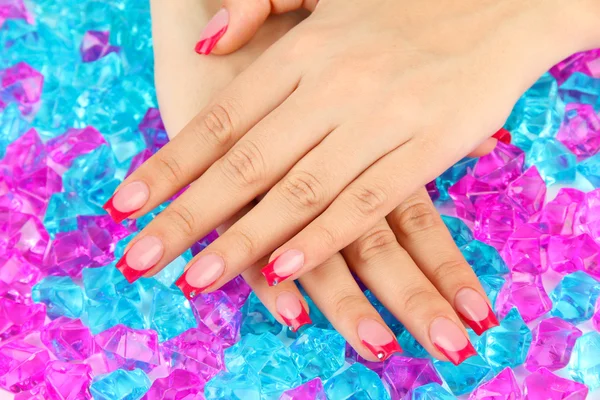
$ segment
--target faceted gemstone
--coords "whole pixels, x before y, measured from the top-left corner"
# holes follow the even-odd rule
[[[598,101],[598,97],[600,92],[600,79],[594,78],[580,72],[575,72],[560,86],[560,94],[563,100],[568,103],[575,103],[594,104]]]
[[[237,308],[240,309],[244,306],[252,291],[250,287],[240,275],[227,283],[220,288],[230,299]],[[313,310],[313,307],[310,307],[311,311]]]
[[[79,364],[60,361],[51,361],[48,365],[44,374],[44,379],[49,396],[48,398],[66,400],[91,400],[91,396],[88,388],[91,382],[91,368],[85,364]]]
[[[575,226],[576,218],[579,213],[580,204],[584,201],[585,193],[575,189],[569,188],[561,188],[555,198],[544,206],[537,219],[541,223],[547,226],[550,234],[573,235]]]
[[[273,316],[256,295],[253,291],[249,296],[242,309],[242,319],[240,332],[242,336],[249,334],[259,335],[266,332],[269,332],[275,335],[279,334],[283,328],[283,327]]]
[[[130,121],[126,121],[109,134],[105,134],[105,139],[107,140],[114,152],[114,155],[118,163],[123,163],[130,159],[140,152],[146,147],[142,136],[136,128],[132,127],[134,120]]]
[[[513,372],[511,368],[505,368],[496,376],[490,380],[482,384],[469,395],[469,400],[522,400],[522,395],[521,390]]]
[[[36,302],[40,302],[46,304],[48,316],[53,319],[61,316],[65,316],[71,318],[77,318],[81,315],[83,307],[83,293],[80,287],[69,277],[50,276],[45,278],[33,287],[32,292],[32,299]]]
[[[160,341],[167,340],[176,336],[197,325],[190,302],[185,297],[182,292],[177,289],[167,288],[157,284],[154,289],[150,312],[151,328],[158,333]],[[213,323],[212,327],[215,327],[216,322],[206,315],[205,316],[206,321]]]
[[[224,399],[233,400],[261,400],[261,383],[257,375],[247,367],[245,370],[238,373],[234,373],[222,371],[205,385],[204,392],[205,400],[220,400]]]
[[[580,207],[575,223],[575,233],[588,233],[592,238],[596,240],[600,239],[600,189],[597,189],[585,194],[585,197]]]
[[[497,308],[500,316],[504,316],[508,314],[514,306],[516,307],[525,322],[530,322],[547,313],[552,307],[552,302],[549,297],[544,288],[541,275],[532,275],[525,273],[513,272],[498,295],[497,302]]]
[[[43,381],[45,367],[50,358],[48,351],[30,344],[21,339],[8,341],[0,345],[0,387],[15,393],[32,388]]]
[[[405,329],[402,325],[397,319],[375,296],[369,289],[364,292],[365,297],[369,300],[371,304],[381,316],[387,326],[391,329],[394,334],[398,334]]]
[[[500,325],[490,329],[481,335],[480,339],[475,345],[478,352],[487,362],[488,365],[496,372],[508,367],[516,367],[524,363],[532,340],[532,335],[530,330],[525,323],[517,309],[512,309],[500,323]]]
[[[600,187],[600,154],[595,154],[595,155],[588,158],[578,163],[577,167],[577,171],[591,183],[595,188]]]
[[[29,390],[20,392],[15,395],[14,400],[48,400],[48,394],[45,383],[42,383]]]
[[[555,375],[547,369],[543,368],[526,377],[524,381],[524,400],[560,400],[564,399],[573,400],[585,400],[588,393],[588,388],[583,384],[559,377]]]
[[[126,176],[129,176],[151,157],[153,154],[149,149],[145,149],[133,157],[132,159],[128,170]]]
[[[156,379],[148,391],[141,400],[199,400],[203,399],[204,383],[198,376],[190,372],[176,368],[171,374],[164,378]]]
[[[575,343],[582,334],[580,330],[573,325],[558,318],[554,317],[543,320],[532,332],[532,341],[530,349],[525,362],[525,366],[528,370],[533,372],[542,367],[546,368],[553,371],[563,368],[568,364]]]
[[[81,274],[82,268],[88,267],[91,263],[90,250],[91,244],[88,236],[83,232],[77,230],[75,231],[57,233],[50,245],[47,252],[44,257],[42,268],[43,272],[48,275],[67,275],[73,278],[81,278]]]
[[[592,390],[600,389],[600,333],[592,331],[580,337],[576,343],[568,367],[569,374],[574,379],[587,385]]]
[[[370,361],[365,359],[357,353],[355,349],[346,342],[345,360],[350,364],[359,363],[365,366],[370,369],[376,373],[381,377],[383,373],[383,371],[385,364],[379,361]]]
[[[191,252],[188,250],[180,256],[176,258],[172,261],[153,277],[155,279],[161,283],[166,287],[172,286],[179,276],[183,273],[185,265],[192,259]]]
[[[429,383],[429,384],[418,387],[410,391],[408,395],[403,400],[451,400],[456,398],[445,390],[440,384],[436,383]]]
[[[509,184],[506,191],[507,197],[514,206],[519,208],[522,210],[529,216],[533,215],[541,209],[544,203],[546,194],[546,186],[535,166],[528,169],[524,173]]]
[[[31,106],[40,100],[44,80],[44,76],[25,62],[20,62],[17,64],[4,70],[1,75],[2,81],[1,91],[6,94],[18,102],[23,113],[28,114],[31,110]]]
[[[600,298],[596,303],[595,312],[592,319],[592,322],[595,329],[600,332]]]
[[[450,233],[457,246],[461,247],[465,245],[474,240],[474,236],[469,228],[461,219],[444,215],[440,215],[443,221]]]
[[[497,250],[493,247],[477,240],[474,240],[462,247],[460,249],[467,262],[470,264],[474,271],[478,276],[485,275],[502,275],[508,273],[509,269]]]
[[[135,230],[135,221],[126,220],[121,224],[115,223],[109,215],[103,216],[77,216],[77,229],[81,231],[90,239],[90,251],[89,251],[93,266],[104,266],[115,260],[114,254],[117,242],[129,235]]]
[[[162,355],[172,370],[180,369],[188,371],[201,378],[203,384],[215,376],[224,366],[222,345],[220,338],[214,335],[208,328],[203,325],[199,325],[199,327],[190,329],[178,336],[165,342],[161,346],[161,351]]]
[[[269,333],[265,333],[259,336],[253,335],[246,335],[237,343],[225,351],[225,363],[229,372],[242,374],[247,369],[259,376],[262,396],[279,396],[284,391],[295,387],[302,383],[298,369],[291,356],[290,349],[284,346],[281,340]]]
[[[96,378],[89,388],[94,400],[138,400],[147,392],[151,385],[151,383],[146,374],[141,369],[136,369],[129,371],[118,369],[118,370]]]
[[[394,356],[386,361],[382,379],[390,394],[392,400],[401,400],[412,389],[431,383],[435,383],[442,384],[442,381],[434,368],[432,361],[428,359],[409,358],[398,356]]]
[[[197,319],[205,324],[215,334],[221,337],[227,343],[232,344],[238,340],[241,320],[241,313],[224,292],[218,290],[209,294],[203,294],[195,297],[192,302],[192,306]]]
[[[593,240],[588,234],[581,234],[583,235],[566,237],[562,236],[551,236],[548,247],[548,259],[550,266],[554,271],[565,274],[580,271],[593,271],[600,274],[600,245]]]
[[[49,202],[43,222],[49,234],[53,237],[60,232],[72,231],[77,229],[77,217],[80,215],[99,215],[99,211],[91,207],[81,198],[75,193],[62,192],[53,194]]]
[[[42,215],[46,210],[50,198],[53,194],[62,190],[62,179],[53,169],[44,166],[36,171],[26,176],[12,177],[12,183],[13,189],[12,193],[7,193],[5,199],[10,199],[13,205],[20,202],[19,209],[22,212],[37,215]]]
[[[0,244],[5,240],[6,245],[5,249],[9,250],[13,249],[19,251],[26,260],[35,265],[39,265],[47,248],[49,239],[48,234],[37,217],[16,212],[6,212],[0,209]]]
[[[429,357],[428,351],[416,340],[408,330],[403,330],[397,337],[398,341],[400,345],[403,350],[403,354],[407,356],[418,358],[422,358]]]
[[[390,396],[378,375],[366,367],[357,362],[342,372],[334,376],[325,383],[325,391],[328,398],[343,400],[350,399],[373,400],[389,400]]]
[[[480,282],[488,297],[491,303],[493,308],[496,309],[496,304],[499,293],[504,285],[506,281],[502,276],[492,275],[484,275],[479,277]]]
[[[478,356],[467,358],[461,365],[456,366],[450,362],[434,361],[434,365],[437,371],[448,385],[453,394],[457,396],[471,392],[474,389],[492,373],[492,369],[482,357]]]
[[[60,317],[43,327],[41,334],[41,340],[48,349],[60,360],[66,361],[79,360],[84,360],[95,352],[95,344],[89,328],[83,325],[79,319],[74,320],[64,317]]]
[[[571,103],[566,106],[565,120],[556,137],[561,142],[576,155],[579,161],[583,160],[597,153],[600,148],[600,119],[591,105],[585,104]]]
[[[600,50],[595,49],[589,51],[577,53],[560,62],[551,68],[550,72],[556,79],[559,84],[561,84],[575,72],[580,72],[592,76],[598,77],[597,61],[600,56]]]
[[[32,128],[19,138],[7,146],[5,155],[2,163],[4,168],[8,167],[12,169],[13,174],[28,175],[34,172],[45,164],[47,154],[44,146],[36,130]]]
[[[546,183],[549,185],[559,182],[564,183],[572,182],[575,178],[576,170],[576,158],[574,154],[561,143],[555,139],[549,138],[539,138],[532,144],[531,151],[527,153],[527,166],[535,165]]]
[[[431,181],[433,182],[429,182],[426,186],[426,189],[432,201],[435,201],[440,198],[440,193],[438,189],[435,181]]]
[[[10,295],[2,295],[0,298],[0,341],[4,340],[17,335],[37,330],[44,324],[46,313],[46,307],[42,304],[30,304],[30,302],[20,298],[15,298]]]
[[[476,209],[474,225],[474,234],[475,238],[494,247],[501,251],[507,240],[520,225],[526,222],[528,216],[525,211],[514,206],[505,194],[497,197],[488,199],[483,203],[486,205],[480,204]]]
[[[298,337],[290,346],[291,355],[304,381],[315,378],[328,379],[344,365],[345,357],[345,340],[340,334],[333,330],[325,330],[313,326],[303,331]]]
[[[435,182],[440,194],[440,200],[445,201],[449,199],[448,189],[466,175],[470,174],[477,161],[475,158],[463,158],[462,160],[455,164],[438,177]]]
[[[499,142],[493,151],[479,159],[473,171],[473,176],[480,181],[488,184],[495,189],[504,189],[511,182],[522,174],[525,159],[525,155],[523,151],[514,145]]]
[[[212,230],[209,234],[199,241],[193,244],[191,248],[192,254],[194,256],[201,252],[203,250],[211,243],[216,240],[219,236],[216,230]]]
[[[119,368],[132,369],[138,368],[146,372],[159,365],[160,359],[157,333],[151,330],[135,330],[122,325],[118,325],[97,335],[94,339],[97,346],[105,352],[107,359]]]
[[[577,324],[590,319],[593,315],[594,311],[594,306],[600,294],[600,282],[583,272],[575,272],[564,277],[556,288],[552,291],[551,296],[553,306],[551,314],[574,324]]]
[[[118,47],[111,46],[109,42],[110,31],[88,31],[84,34],[80,48],[80,51],[83,62],[92,62],[101,58],[114,51],[118,51]]]
[[[327,399],[322,382],[318,377],[305,383],[296,388],[285,391],[278,400],[298,400],[302,399],[309,400],[327,400]]]
[[[486,183],[480,181],[470,175],[466,175],[447,190],[454,203],[457,216],[468,221],[474,221],[476,216],[477,209],[479,208],[481,203],[488,204],[488,199],[497,197],[499,190]]]
[[[46,144],[48,155],[51,160],[65,169],[68,169],[76,158],[82,155],[87,154],[106,142],[100,133],[94,127],[87,127],[82,129],[70,129],[64,134],[50,140]]]

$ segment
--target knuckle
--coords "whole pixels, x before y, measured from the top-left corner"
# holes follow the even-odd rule
[[[261,152],[258,146],[254,143],[250,141],[245,142],[237,145],[226,154],[221,163],[225,175],[233,182],[241,186],[252,185],[262,180],[264,176],[264,160]]]
[[[410,202],[404,207],[400,211],[397,218],[398,227],[405,236],[410,236],[425,231],[430,230],[437,227],[439,223],[435,209],[424,201],[420,200]]]
[[[318,238],[317,242],[325,249],[329,249],[336,247],[340,239],[341,235],[337,232],[331,227],[322,225],[314,225],[314,237]]]
[[[387,202],[388,198],[387,191],[380,187],[373,185],[371,186],[365,186],[349,192],[354,209],[358,212],[360,216],[368,217],[373,215],[375,213]]]
[[[191,211],[186,205],[182,204],[174,203],[165,210],[166,218],[172,225],[176,227],[179,232],[186,236],[190,237],[195,235],[196,228],[195,217]]]
[[[451,277],[454,282],[461,276],[465,276],[465,271],[470,272],[471,270],[470,266],[463,260],[455,260],[453,259],[442,262],[435,267],[431,272],[431,277],[432,281],[438,282],[442,282],[447,281],[447,279]]]
[[[356,255],[361,262],[367,262],[371,260],[375,257],[385,253],[394,248],[393,246],[397,243],[396,238],[392,231],[388,229],[376,229],[378,230],[373,230],[356,241]]]
[[[410,288],[404,291],[404,309],[407,315],[411,315],[418,312],[418,310],[428,307],[433,303],[433,299],[436,297],[437,293],[423,286],[416,287]]]
[[[334,297],[331,303],[333,306],[334,316],[348,315],[350,311],[364,309],[367,301],[364,295],[356,293],[349,293],[345,290],[334,296]]]
[[[309,172],[301,171],[296,171],[289,174],[282,182],[280,188],[283,194],[283,198],[288,199],[290,203],[299,209],[312,208],[317,208],[321,206],[324,200],[323,187],[317,177]]]
[[[159,170],[160,170],[166,180],[171,183],[175,184],[179,183],[182,179],[183,175],[183,171],[179,162],[175,157],[167,156],[160,155],[160,151],[157,155],[157,161],[160,166]]]
[[[219,147],[226,147],[230,145],[233,139],[234,133],[232,114],[231,107],[219,104],[216,104],[210,108],[206,114],[201,118],[199,127],[198,128],[209,141]]]
[[[246,258],[250,258],[257,254],[259,247],[259,242],[256,235],[250,231],[246,229],[237,229],[229,231],[232,247],[243,254]]]

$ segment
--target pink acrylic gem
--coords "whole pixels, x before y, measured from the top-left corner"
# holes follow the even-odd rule
[[[2,89],[10,93],[20,105],[26,108],[39,101],[41,95],[44,79],[43,75],[24,62],[21,62],[3,71],[2,76]]]
[[[47,350],[32,345],[20,339],[6,342],[0,345],[0,387],[15,393],[33,388],[39,383],[43,381],[44,375],[45,367],[50,358]]]
[[[387,361],[383,373],[383,377],[384,384],[388,389],[392,400],[401,400],[410,390],[433,382],[442,384],[442,381],[435,369],[430,359],[409,358],[398,356],[394,356]]]
[[[596,301],[595,312],[592,319],[592,323],[595,329],[600,332],[600,298]]]
[[[92,400],[89,390],[89,386],[91,382],[91,368],[85,364],[70,363],[62,361],[52,361],[47,367],[44,380],[46,384],[46,388],[50,399],[71,400]]]
[[[499,293],[497,300],[497,307],[499,311],[499,315],[503,317],[509,312],[512,307],[516,307],[519,311],[522,317],[525,322],[530,322],[547,313],[552,308],[552,303],[543,286],[541,276],[539,275],[532,275],[525,273],[513,272]]]
[[[220,290],[224,292],[229,298],[232,302],[236,308],[241,309],[250,294],[251,290],[250,286],[247,284],[241,276],[238,276],[221,287]]]
[[[241,313],[229,297],[222,290],[218,290],[214,292],[197,296],[192,301],[193,310],[197,320],[201,322],[223,340],[224,346],[229,346],[235,343],[239,337],[239,330],[241,323]]]
[[[545,368],[541,369],[525,378],[524,385],[525,400],[585,400],[589,391],[586,385],[563,378],[557,376]]]
[[[578,161],[588,158],[597,153],[600,148],[600,119],[591,105],[572,103],[567,105],[564,122],[556,137],[560,141],[577,156]]]
[[[523,170],[525,156],[524,152],[514,145],[498,142],[496,148],[490,153],[480,158],[474,168],[473,175],[476,179],[487,184],[496,189],[505,189],[509,183],[521,175]]]
[[[597,189],[585,194],[585,197],[583,202],[576,217],[575,228],[575,233],[588,233],[594,240],[600,240],[600,189]]]
[[[49,398],[48,391],[47,391],[45,383],[42,383],[26,391],[19,392],[15,395],[14,400],[48,400]]]
[[[319,378],[315,379],[311,380],[296,388],[285,391],[278,400],[328,400],[324,390],[322,382]]]
[[[546,186],[536,167],[534,166],[527,170],[524,174],[517,178],[508,185],[506,192],[508,198],[512,204],[526,212],[529,217],[539,211],[542,207],[546,196]]]
[[[496,376],[490,380],[482,384],[471,393],[469,400],[522,400],[522,393],[513,371],[509,368],[505,368]]]
[[[0,297],[0,340],[4,340],[13,336],[39,329],[44,323],[46,315],[46,308],[44,304],[34,304],[27,300],[20,298],[16,299],[9,295],[4,295]]]
[[[155,108],[149,108],[146,113],[143,119],[139,125],[139,130],[143,132],[147,130],[159,130],[166,131],[163,121],[162,121],[159,109]]]
[[[127,220],[120,224],[115,223],[110,216],[104,215],[102,216],[77,216],[77,223],[78,228],[89,240],[89,254],[92,262],[91,266],[93,267],[106,265],[114,261],[114,251],[118,242],[135,231],[135,220]]]
[[[10,285],[16,282],[23,284],[33,285],[38,282],[41,276],[40,270],[27,261],[16,251],[12,251],[0,255],[0,280]]]
[[[112,46],[109,44],[110,31],[94,31],[90,30],[85,33],[80,47],[80,51],[83,62],[92,62],[101,58],[114,51],[118,51],[118,47]]]
[[[133,157],[128,171],[127,176],[131,175],[138,168],[146,161],[152,156],[152,152],[148,149],[145,149]]]
[[[525,362],[525,366],[529,371],[534,372],[540,368],[544,367],[552,371],[560,369],[566,366],[570,359],[572,351],[576,341],[583,333],[575,326],[557,317],[553,317],[543,320],[532,332],[532,342]]]
[[[76,278],[81,278],[82,269],[89,266],[91,262],[89,251],[91,245],[88,237],[84,232],[78,231],[63,232],[57,233],[44,258],[42,268],[45,273],[49,275],[67,275]]]
[[[345,358],[348,363],[352,364],[357,362],[365,366],[370,369],[376,373],[381,377],[382,376],[385,365],[384,363],[377,361],[370,361],[365,359],[357,353],[355,349],[347,343],[345,351]]]
[[[456,212],[458,217],[471,221],[475,220],[477,208],[478,204],[487,200],[485,199],[497,198],[498,190],[494,189],[489,185],[478,180],[470,175],[466,175],[448,189],[448,193],[453,200],[456,208]]]
[[[574,233],[576,221],[579,215],[580,204],[582,203],[585,197],[585,193],[576,189],[566,188],[561,188],[555,198],[544,206],[541,212],[536,216],[535,220],[548,226],[549,233],[553,234],[570,235]]]
[[[45,166],[27,176],[13,177],[14,193],[20,198],[22,205],[20,211],[26,213],[37,215],[44,215],[48,202],[52,194],[62,191],[62,178],[51,168]]]
[[[18,251],[26,260],[35,265],[41,264],[42,259],[48,245],[49,237],[43,226],[37,217],[4,209],[0,209],[0,249]],[[2,243],[5,244],[3,249]]]
[[[147,393],[142,398],[142,400],[204,400],[203,392],[204,383],[196,374],[180,369],[176,369],[169,376],[155,380]]]
[[[600,60],[600,49],[596,49],[588,51],[577,53],[571,56],[554,66],[550,71],[550,72],[556,79],[559,85],[568,79],[574,72],[580,72],[593,77],[600,77],[600,66],[598,60]]]
[[[503,257],[512,271],[533,274],[540,274],[548,270],[547,254],[548,244],[550,237],[547,232],[547,225],[532,223],[528,224],[520,225],[508,239],[503,250]]]
[[[40,337],[45,346],[59,359],[64,361],[79,360],[84,360],[91,356],[95,350],[95,343],[90,331],[79,319],[70,319],[66,317],[59,317],[43,327]]]
[[[500,250],[503,248],[507,240],[517,228],[521,224],[526,223],[527,215],[518,209],[508,200],[506,196],[501,195],[494,198],[490,198],[483,201],[476,205],[476,214],[473,232],[475,238]]]
[[[9,168],[15,176],[22,176],[31,174],[45,165],[47,153],[45,148],[36,130],[31,129],[19,138],[7,146],[5,155],[2,161],[2,169]]]
[[[83,129],[70,129],[64,134],[50,140],[46,144],[49,158],[55,163],[66,169],[71,166],[74,159],[90,152],[106,142],[101,134],[94,127],[87,127]]]
[[[98,334],[95,338],[95,342],[105,353],[109,361],[122,368],[131,369],[139,368],[145,371],[148,371],[160,364],[160,358],[157,332],[150,330],[137,330],[129,328],[123,325],[118,325]]]
[[[22,19],[26,21],[30,24],[33,24],[34,22],[33,16],[29,13],[23,1],[24,0],[0,0],[0,26],[1,28],[6,19]]]
[[[596,242],[587,234],[583,234],[575,237],[554,236],[550,238],[548,249],[548,260],[551,267],[554,271],[564,274],[575,272],[583,269],[593,275],[600,276],[600,245]]]
[[[224,368],[223,355],[223,350],[220,338],[216,337],[211,330],[202,324],[197,328],[193,328],[172,339],[165,342],[161,345],[163,356],[172,370],[180,369],[188,371],[198,376],[202,379],[203,384],[214,376]]]

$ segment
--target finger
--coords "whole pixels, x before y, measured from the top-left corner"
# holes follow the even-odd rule
[[[242,73],[209,105],[187,124],[183,131],[129,176],[117,189],[114,195],[107,202],[104,207],[114,220],[119,222],[128,217],[136,218],[150,211],[197,178],[234,145],[240,138],[266,115],[281,104],[295,89],[299,80],[299,73],[293,65],[284,65],[264,55]]]
[[[401,248],[387,222],[383,220],[345,249],[343,253],[351,269],[389,311],[396,316],[418,341],[435,357],[450,361],[457,365],[476,353],[460,320],[450,304],[423,274],[405,250]]]
[[[240,48],[252,38],[271,13],[277,14],[289,12],[302,8],[312,11],[316,6],[317,0],[223,0],[223,7],[213,17],[204,28],[200,34],[200,38],[195,47],[195,51],[200,55],[212,54],[228,54]]]
[[[497,144],[498,140],[494,138],[489,138],[474,150],[466,156],[469,157],[475,158],[480,157],[486,155],[492,152],[495,148]]]
[[[389,215],[387,219],[401,246],[407,251],[418,266],[449,303],[452,304],[465,323],[479,335],[489,329],[498,325],[498,321],[491,307],[488,299],[475,273],[466,261],[457,247],[425,190],[421,188],[417,193],[407,199]]]
[[[323,264],[301,278],[301,285],[318,307],[337,330],[363,358],[373,361],[384,361],[397,352],[401,352],[400,346],[389,328],[364,295],[350,273],[342,256],[338,253]]]

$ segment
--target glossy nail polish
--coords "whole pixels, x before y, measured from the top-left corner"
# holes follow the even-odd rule
[[[199,54],[204,55],[210,54],[218,42],[227,30],[229,22],[229,12],[223,7],[219,12],[217,12],[209,22],[201,33],[201,37],[195,47],[195,51]]]
[[[499,325],[499,323],[493,311],[489,306],[486,300],[475,290],[469,288],[465,288],[460,290],[455,297],[455,308],[465,323],[478,335],[480,335],[487,330]]]
[[[380,323],[371,319],[362,319],[358,325],[358,335],[362,343],[378,360],[383,361],[387,360],[394,353],[403,352],[395,337]]]
[[[149,187],[143,182],[137,181],[128,184],[118,189],[118,191],[107,201],[103,207],[115,222],[120,223],[129,216],[143,207],[149,199]]]
[[[299,298],[290,292],[281,292],[276,299],[276,307],[277,311],[284,321],[290,328],[295,333],[301,326],[312,323],[312,321],[303,306]]]
[[[270,286],[274,286],[290,277],[302,267],[304,263],[304,255],[301,251],[295,250],[287,250],[264,267],[261,272],[265,277],[269,285]]]
[[[210,286],[223,274],[225,267],[224,260],[219,256],[215,254],[207,254],[197,259],[194,264],[181,275],[176,282],[176,284],[188,299],[194,298],[197,294],[201,293]]]
[[[454,365],[458,365],[468,358],[477,354],[476,351],[463,331],[452,321],[446,318],[440,317],[433,321],[430,327],[430,337],[433,343]]]
[[[128,282],[132,283],[139,278],[146,272],[156,265],[163,255],[164,249],[162,242],[159,238],[152,236],[146,236],[135,242],[131,247],[116,264],[116,268],[121,272]]]
[[[497,139],[499,141],[508,144],[512,143],[511,142],[511,135],[509,131],[503,128],[500,129],[500,130],[495,133],[492,137]]]

